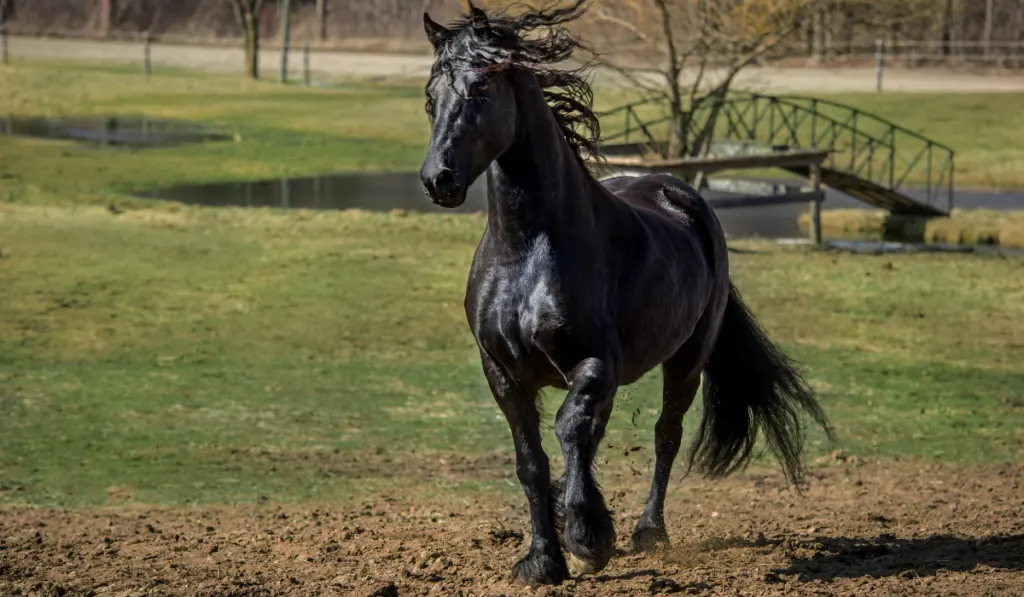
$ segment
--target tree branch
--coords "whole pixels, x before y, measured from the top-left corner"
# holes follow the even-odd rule
[[[660,50],[664,51],[661,45],[653,40],[636,25],[625,19],[609,14],[602,9],[595,9],[595,16],[598,21],[607,22],[616,25],[625,29],[634,35],[639,40],[656,47]]]
[[[243,11],[243,0],[225,0],[232,8],[234,14],[238,25],[243,28],[245,27],[245,21]]]
[[[665,74],[655,69],[646,71],[637,68],[620,65],[606,58],[600,58],[599,60],[602,65],[625,79],[649,95],[656,95],[667,100],[667,96],[664,87],[644,76],[656,73],[663,75]]]

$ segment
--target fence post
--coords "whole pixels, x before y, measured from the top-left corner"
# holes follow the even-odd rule
[[[143,32],[144,52],[144,72],[148,77],[151,73],[151,35],[149,31]]]
[[[282,6],[283,27],[282,46],[282,57],[280,73],[280,82],[287,83],[288,57],[290,38],[291,17],[290,4],[290,0],[284,0]]]
[[[0,47],[0,54],[2,54],[2,64],[9,64],[8,37],[7,27],[6,23],[0,22]],[[2,18],[1,14],[0,18]]]
[[[820,246],[822,242],[821,219],[821,203],[824,195],[821,182],[821,163],[815,163],[810,166],[811,182],[813,197],[810,207],[810,231],[811,241],[813,245]]]
[[[310,53],[310,49],[308,44],[304,46],[303,55],[304,83],[307,87],[311,85]]]
[[[876,52],[875,56],[876,62],[876,91],[881,94],[882,91],[882,86],[884,63],[884,40],[879,38],[876,42]]]

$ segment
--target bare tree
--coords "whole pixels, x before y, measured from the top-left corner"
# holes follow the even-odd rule
[[[259,21],[263,0],[226,0],[232,7],[237,22],[243,31],[245,47],[245,70],[248,75],[255,79],[259,78],[259,58],[260,40]]]
[[[689,144],[690,115],[694,109],[709,102],[713,109],[729,90],[738,73],[776,49],[804,24],[820,0],[603,0],[591,10],[594,17],[614,53],[607,51],[596,57],[598,61],[618,72],[635,86],[653,97],[664,100],[668,108],[670,131],[667,153],[671,156],[695,155],[704,150],[711,130],[703,131],[698,142]]]

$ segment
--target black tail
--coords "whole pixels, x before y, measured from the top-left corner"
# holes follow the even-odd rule
[[[703,417],[699,431],[690,450],[689,463],[709,477],[725,476],[745,466],[751,458],[759,430],[763,431],[768,445],[777,457],[788,479],[795,484],[802,480],[803,427],[799,410],[805,411],[833,437],[827,418],[810,389],[793,362],[770,340],[743,303],[736,288],[730,284],[730,292],[721,328],[710,358],[704,368]]]

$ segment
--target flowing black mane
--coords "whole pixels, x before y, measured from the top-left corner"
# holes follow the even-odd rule
[[[506,11],[488,14],[488,25],[484,28],[476,27],[471,15],[464,15],[448,26],[453,34],[449,41],[436,49],[436,58],[431,74],[431,80],[442,72],[463,68],[502,70],[517,67],[527,69],[534,74],[563,134],[581,163],[585,155],[599,157],[600,123],[593,110],[593,93],[590,85],[584,77],[586,68],[563,70],[553,68],[554,64],[568,60],[575,50],[587,48],[562,25],[581,16],[588,0],[575,0],[572,4],[563,8],[535,9],[530,8],[512,15]],[[538,30],[544,30],[540,35],[528,35]]]

